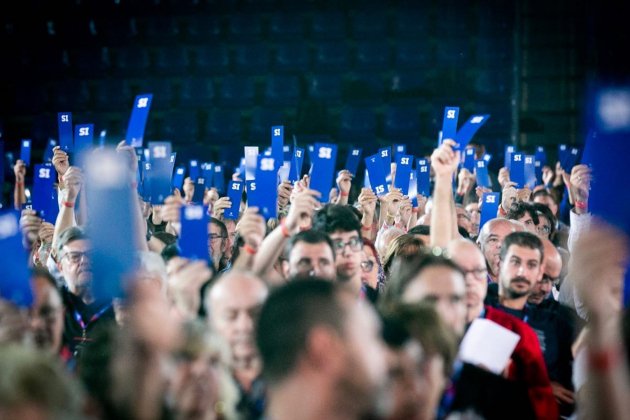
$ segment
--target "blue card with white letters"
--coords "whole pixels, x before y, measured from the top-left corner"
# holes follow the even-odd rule
[[[383,174],[384,172],[386,178],[391,175],[391,161],[392,163],[391,154],[391,150],[388,146],[384,148],[379,148],[377,156],[378,156],[380,161],[383,168]]]
[[[487,154],[484,154],[483,159],[488,165],[492,159],[492,156],[493,155],[485,153]]]
[[[243,190],[244,185],[243,182],[237,181],[230,181],[228,184],[228,189],[227,194],[229,198],[231,203],[231,207],[224,210],[224,218],[228,219],[237,220],[239,216]]]
[[[406,144],[396,144],[393,146],[394,154],[395,159],[397,155],[400,154],[406,154],[407,146]]]
[[[214,168],[213,187],[216,188],[218,193],[220,194],[224,193],[225,189],[225,181],[224,177],[223,166],[218,164],[214,166]]]
[[[181,234],[179,240],[179,245],[182,257],[194,260],[209,260],[208,219],[207,208],[199,204],[189,204],[180,208]]]
[[[256,172],[256,182],[259,193],[254,195],[254,201],[251,205],[258,207],[260,214],[266,219],[277,217],[277,177],[276,164],[274,158],[270,156],[259,156]]]
[[[531,189],[533,189],[536,185],[535,159],[534,155],[525,155],[524,160],[524,178],[525,186]]]
[[[57,141],[54,139],[49,139],[45,150],[43,158],[44,162],[48,162],[52,161],[52,158],[54,154],[53,149],[57,144]]]
[[[195,180],[193,180],[194,184],[194,191],[193,195],[192,202],[196,204],[202,204],[205,196],[206,182],[204,177],[200,176]]]
[[[259,194],[257,186],[257,181],[254,179],[250,180],[245,181],[247,196],[247,207],[257,207],[258,195]]]
[[[515,146],[511,145],[507,145],[506,147],[505,145],[504,162],[504,167],[510,170],[511,166],[512,158],[512,154],[516,153],[516,149]]]
[[[21,142],[20,158],[24,163],[27,167],[30,166],[32,143],[31,139],[22,139]]]
[[[58,114],[57,122],[58,120],[58,128],[59,144],[61,149],[66,152],[72,152],[74,149],[73,132],[72,117],[72,113],[68,112],[62,112]]]
[[[396,160],[396,172],[394,182],[394,187],[401,189],[402,195],[409,195],[409,190],[410,176],[414,159],[413,155],[398,154]]]
[[[579,159],[580,149],[575,147],[571,147],[566,151],[563,162],[561,160],[561,165],[564,171],[570,174],[571,171],[578,161]]]
[[[365,158],[365,163],[369,176],[370,186],[374,193],[378,196],[382,196],[386,194],[389,190],[387,186],[385,175],[383,171],[383,164],[381,160],[381,154],[379,150],[379,153]]]
[[[482,205],[480,219],[480,229],[483,228],[484,224],[488,221],[497,217],[499,206],[501,202],[500,193],[482,193]]]
[[[510,181],[516,183],[515,188],[520,189],[525,187],[524,159],[525,154],[519,153],[515,153],[511,155],[510,176]]]
[[[284,140],[284,126],[271,126],[271,138],[272,156],[276,165],[277,170],[281,165],[284,160],[284,154],[283,150]]]
[[[188,176],[194,181],[201,176],[201,173],[198,160],[190,160],[189,163],[189,172],[188,170],[189,175]]]
[[[430,165],[427,159],[418,159],[416,168],[417,182],[417,193],[427,198],[431,196],[430,173]]]
[[[57,212],[53,209],[58,209],[58,205],[52,201],[53,196],[54,184],[56,180],[56,172],[52,164],[48,163],[43,164],[37,164],[34,168],[34,179],[32,195],[32,205],[33,209],[38,211],[45,220],[54,224],[55,220],[52,217],[53,212],[56,219]]]
[[[459,111],[459,107],[445,107],[442,127],[441,134],[440,144],[445,139],[451,139],[455,140],[457,132],[458,117]]]
[[[337,147],[335,144],[315,143],[313,152],[311,156],[312,166],[310,182],[310,188],[321,193],[319,200],[322,203],[327,203],[329,199],[329,194],[332,187],[337,153]]]
[[[487,163],[482,159],[475,162],[476,166],[475,171],[476,181],[478,186],[487,188],[491,188],[490,178],[488,172]]]
[[[256,146],[244,146],[245,170],[245,180],[251,180],[255,179],[255,176],[258,159],[259,152],[259,148]]]
[[[137,96],[135,98],[126,134],[126,143],[136,148],[142,147],[143,143],[144,133],[152,100],[152,94],[143,94]]]
[[[203,163],[201,166],[202,175],[200,175],[204,178],[205,182],[205,189],[209,189],[213,187],[214,177],[214,163]]]
[[[463,168],[467,169],[468,170],[472,173],[474,171],[475,167],[475,149],[472,147],[467,147],[464,151],[463,156],[464,154]]]
[[[83,158],[83,154],[87,152],[92,149],[93,145],[93,131],[94,127],[93,124],[75,124],[74,141],[74,148],[75,156],[77,156],[80,162]]]
[[[179,189],[181,191],[183,185],[185,172],[185,167],[181,166],[180,166],[176,168],[175,169],[172,181],[172,187],[175,188]]]
[[[561,164],[566,160],[566,156],[569,150],[566,144],[559,144],[558,147],[558,162],[562,163]]]
[[[304,149],[300,148],[295,148],[293,155],[293,159],[291,160],[289,176],[289,181],[294,182],[298,181],[301,177],[302,168],[303,164],[304,156]]]
[[[149,142],[148,145],[150,153],[151,171],[149,175],[149,194],[151,204],[163,204],[164,200],[171,194],[171,179],[172,175],[171,156],[171,142]]]
[[[30,308],[33,298],[30,283],[30,274],[28,268],[28,255],[22,244],[22,234],[19,228],[19,213],[15,211],[11,210],[9,211],[4,211],[0,213],[0,254],[3,258],[2,271],[2,281],[0,281],[0,296],[5,299],[10,301],[20,307]]]
[[[361,148],[351,148],[349,151],[344,169],[348,170],[352,175],[356,175],[360,161],[362,150]]]
[[[463,126],[458,131],[454,140],[457,143],[453,150],[464,150],[472,138],[481,127],[487,122],[491,115],[486,114],[484,115],[475,115],[471,116]]]

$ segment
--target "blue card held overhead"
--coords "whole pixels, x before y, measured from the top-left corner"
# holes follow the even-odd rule
[[[228,182],[228,189],[227,194],[229,199],[231,203],[231,207],[224,210],[224,218],[227,219],[237,220],[239,216],[240,212],[240,206],[242,198],[243,188],[244,185],[243,182],[233,181]]]
[[[257,207],[256,203],[257,203],[259,192],[257,186],[257,182],[254,178],[253,180],[246,180],[245,183],[247,195],[247,207]]]
[[[295,148],[291,162],[289,176],[288,180],[292,182],[296,182],[296,181],[300,180],[301,176],[304,157],[304,149],[300,148]]]
[[[93,124],[80,124],[75,125],[74,138],[74,150],[75,154],[80,160],[83,158],[83,154],[89,152],[93,147],[93,132],[94,128]]]
[[[383,165],[381,160],[380,152],[376,154],[365,158],[365,163],[369,177],[370,186],[374,193],[378,196],[383,196],[389,191],[383,169]]]
[[[101,130],[99,134],[98,145],[100,148],[104,147],[106,141],[107,135],[107,131],[105,130]]]
[[[92,245],[91,262],[93,273],[92,289],[96,300],[108,301],[115,297],[123,297],[128,289],[129,283],[136,268],[136,235],[141,235],[135,229],[133,208],[137,206],[135,194],[132,190],[127,175],[127,165],[114,150],[104,149],[95,154],[89,154],[86,158],[86,192],[89,198],[87,202],[89,216],[87,230]]]
[[[482,205],[480,219],[480,229],[483,228],[484,224],[488,221],[497,217],[499,206],[501,202],[501,197],[500,193],[483,193],[482,198]]]
[[[259,190],[259,193],[254,195],[253,201],[250,201],[250,205],[257,207],[260,214],[266,219],[277,217],[277,181],[276,164],[273,157],[267,156],[259,156],[256,174],[256,186]]]
[[[439,140],[439,145],[445,139],[451,139],[455,140],[457,133],[458,116],[459,112],[459,107],[445,107],[440,141]]]
[[[463,161],[463,168],[467,169],[468,170],[472,173],[474,171],[475,167],[475,149],[472,147],[467,147],[464,151],[463,156],[464,160]]]
[[[27,167],[30,166],[31,157],[32,143],[31,139],[22,139],[21,142],[20,158],[24,163]]]
[[[386,178],[389,177],[391,178],[391,164],[392,160],[391,155],[391,151],[389,147],[379,148],[377,155],[380,161],[383,168],[383,172]]]
[[[524,159],[525,154],[519,153],[515,153],[511,155],[510,176],[510,181],[516,183],[515,188],[520,189],[525,187]]]
[[[524,160],[524,178],[525,186],[529,188],[529,189],[533,189],[537,184],[535,167],[535,159],[534,155],[525,155]]]
[[[547,164],[547,160],[546,153],[543,146],[538,146],[536,147],[535,156],[535,161],[537,161],[541,162],[541,166],[545,166]]]
[[[223,194],[225,191],[225,181],[223,167],[222,165],[215,165],[214,168],[213,187],[217,189],[218,194]]]
[[[43,158],[44,162],[48,162],[52,161],[52,158],[54,154],[53,152],[53,148],[57,145],[57,141],[54,139],[49,139],[47,143],[46,149],[45,149]]]
[[[395,144],[393,148],[394,152],[394,156],[396,156],[399,154],[406,154],[407,146],[406,144]]]
[[[213,187],[214,175],[214,164],[212,163],[204,163],[201,165],[202,175],[201,175],[205,180],[205,189],[209,189]]]
[[[280,169],[279,168],[284,160],[284,154],[283,150],[284,142],[284,126],[271,126],[271,138],[272,156],[276,165],[276,169]]]
[[[171,194],[171,179],[172,175],[171,156],[171,146],[170,142],[149,142],[148,144],[150,155],[151,171],[149,175],[149,196],[151,204],[163,204],[164,200]]]
[[[172,181],[172,187],[175,188],[179,189],[181,191],[183,185],[185,172],[185,167],[181,166],[176,168],[175,169]]]
[[[210,254],[209,250],[208,221],[207,208],[202,205],[195,205],[193,204],[180,207],[181,234],[179,240],[179,245],[182,257],[195,260],[208,260]]]
[[[493,155],[485,153],[487,154],[484,154],[483,159],[488,165],[492,159],[492,156]]]
[[[427,198],[431,196],[430,173],[430,165],[427,159],[418,159],[416,168],[417,182],[417,193]]]
[[[53,220],[51,223],[55,224],[55,220],[51,217],[53,212],[56,217],[58,205],[52,201],[54,186],[56,179],[56,172],[52,164],[48,163],[44,164],[39,164],[34,166],[34,178],[32,196],[32,208],[38,211],[42,217],[47,221]]]
[[[333,184],[337,152],[337,146],[334,144],[316,143],[311,157],[312,161],[312,166],[310,184],[310,188],[320,192],[321,196],[319,200],[322,203],[327,203],[329,199],[329,194]]]
[[[286,163],[286,161],[290,161],[292,157],[291,148],[291,146],[289,145],[283,145],[283,159]]]
[[[457,150],[464,150],[472,138],[481,127],[487,122],[491,115],[485,114],[487,115],[474,115],[470,117],[467,121],[459,130],[456,135],[454,140],[457,143],[454,149]]]
[[[290,169],[290,161],[285,161],[280,167],[277,172],[277,183],[279,184],[288,180]]]
[[[568,148],[566,144],[560,144],[558,147],[558,162],[560,162],[562,166],[562,164],[565,160],[569,149]]]
[[[72,113],[68,112],[62,112],[58,114],[57,122],[58,120],[58,129],[59,143],[60,147],[63,151],[70,152],[74,151],[73,130],[72,117]]]
[[[199,162],[196,160],[190,160],[189,165],[189,172],[188,170],[189,175],[188,176],[194,181],[201,176],[201,170],[200,172]]]
[[[259,152],[259,148],[255,146],[244,146],[245,170],[245,180],[251,180],[255,179],[255,176]]]
[[[147,202],[151,202],[151,174],[152,166],[151,162],[142,160],[139,165],[140,173],[140,177],[141,181],[138,185],[138,192],[143,201]]]
[[[344,169],[348,170],[351,174],[356,175],[360,161],[362,150],[361,148],[351,148],[349,151]]]
[[[487,188],[491,188],[491,183],[489,175],[486,161],[482,159],[475,162],[476,166],[475,170],[476,182],[478,186]]]
[[[4,167],[5,163],[4,146],[4,141],[0,139],[0,185],[4,185],[5,176]],[[4,205],[3,200],[4,194],[0,194],[0,207]]]
[[[410,180],[409,184],[408,195],[411,199],[413,207],[418,207],[417,196],[418,192],[417,177],[416,171],[412,171],[410,174]]]
[[[398,154],[396,160],[396,173],[394,183],[394,187],[401,189],[402,195],[408,195],[409,193],[410,175],[412,171],[412,167],[414,159],[413,155]]]
[[[152,94],[143,94],[137,96],[135,98],[126,134],[126,142],[133,147],[142,147],[143,143],[144,133],[147,121],[152,100]]]
[[[580,149],[573,147],[569,148],[565,154],[564,159],[561,163],[561,165],[564,171],[570,174],[571,171],[576,164],[579,160]]]
[[[510,170],[511,166],[512,158],[512,154],[516,153],[516,149],[515,146],[511,145],[507,145],[505,148],[504,157],[504,167]]]
[[[22,244],[22,234],[19,228],[19,213],[14,211],[6,211],[0,213],[0,254],[3,258],[2,271],[2,281],[0,281],[0,296],[4,299],[8,300],[21,307],[30,307],[33,300],[32,291],[30,285],[30,274],[28,268],[28,256]]]
[[[198,204],[202,204],[205,196],[206,185],[206,181],[204,177],[198,177],[197,179],[193,181],[194,183],[194,191],[193,195],[192,202]]]

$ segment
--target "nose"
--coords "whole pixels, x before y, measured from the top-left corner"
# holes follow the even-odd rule
[[[247,313],[243,313],[239,315],[236,326],[237,326],[238,330],[242,332],[252,332],[253,330],[253,324],[254,326],[253,320],[249,314]]]

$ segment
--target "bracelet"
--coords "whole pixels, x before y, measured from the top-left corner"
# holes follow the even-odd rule
[[[243,250],[247,253],[251,255],[255,255],[257,252],[257,250],[252,247],[248,244],[246,244],[243,246]]]
[[[24,186],[24,182],[20,182],[16,181],[15,184],[16,185],[20,186]]]
[[[363,225],[361,228],[361,230],[366,231],[371,231],[372,229],[372,225]]]
[[[280,224],[280,227],[282,235],[286,238],[289,238],[291,235],[289,230],[286,226],[284,219]]]
[[[579,209],[583,210],[587,209],[588,203],[585,201],[576,201],[575,203],[575,207]]]
[[[341,197],[345,197],[349,196],[349,192],[346,192],[342,191],[341,193],[340,191],[340,195]]]
[[[589,349],[588,352],[588,361],[589,365],[593,370],[601,372],[609,370],[618,360],[620,355],[619,347],[611,347],[604,350],[596,351]]]
[[[62,202],[63,207],[74,208],[74,203],[72,202],[71,202],[66,201]]]

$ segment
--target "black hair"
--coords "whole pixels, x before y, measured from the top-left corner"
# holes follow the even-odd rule
[[[408,234],[421,235],[426,236],[430,235],[430,226],[428,225],[416,225],[407,231]]]
[[[533,203],[532,205],[538,214],[542,215],[544,217],[549,220],[551,226],[550,227],[549,238],[553,238],[556,230],[556,218],[551,211],[548,206],[540,203]]]
[[[334,245],[332,241],[328,235],[320,231],[313,229],[300,232],[292,236],[286,245],[284,255],[286,259],[288,259],[291,251],[296,244],[300,242],[304,242],[310,244],[315,244],[326,243],[330,248],[333,255],[333,261],[335,257]]]
[[[290,375],[306,345],[311,330],[318,325],[326,325],[343,334],[345,312],[338,297],[339,286],[329,281],[315,278],[301,281],[290,281],[272,292],[262,307],[256,330],[256,340],[263,362],[263,376],[271,383],[278,383]]]
[[[166,264],[170,259],[171,259],[180,255],[181,255],[181,250],[176,242],[171,244],[167,245],[162,249],[160,255]]]
[[[533,192],[531,198],[532,202],[535,198],[539,197],[548,197],[552,199],[555,203],[557,205],[559,204],[556,196],[548,191],[547,189],[540,189],[538,190]]]
[[[177,242],[177,237],[174,235],[170,233],[163,231],[158,231],[153,234],[153,238],[154,237],[162,242],[167,246]]]
[[[513,202],[507,213],[506,218],[510,220],[517,220],[523,217],[527,212],[532,219],[535,225],[538,225],[539,222],[537,213],[535,209],[532,204],[525,202],[521,201]]]
[[[312,228],[323,232],[327,234],[330,234],[337,231],[348,232],[356,231],[361,237],[361,224],[360,220],[354,211],[349,206],[332,204],[327,204],[314,215]]]
[[[219,228],[221,232],[221,236],[225,238],[224,239],[228,237],[228,233],[226,225],[220,220],[214,217],[210,217],[210,221],[209,219],[210,224],[216,224]]]
[[[540,238],[534,234],[529,232],[513,232],[506,236],[503,242],[500,253],[500,258],[502,262],[509,249],[513,245],[538,250],[540,254],[540,262],[542,263],[544,256],[544,247],[542,242]]]

